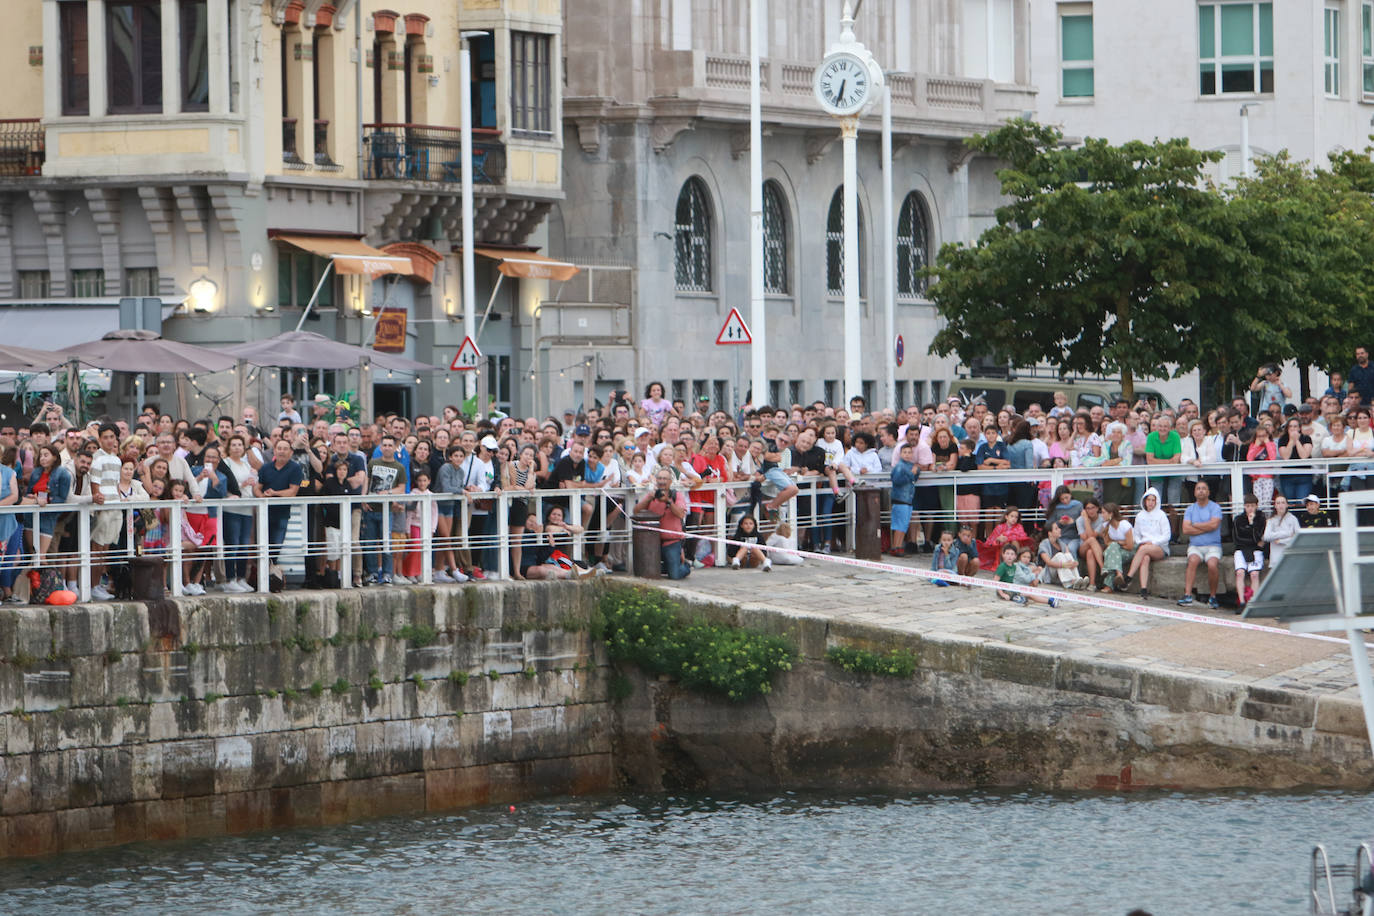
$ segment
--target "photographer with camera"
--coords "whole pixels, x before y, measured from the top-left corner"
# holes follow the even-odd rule
[[[1270,363],[1262,366],[1257,370],[1255,378],[1251,382],[1249,387],[1252,392],[1260,392],[1258,412],[1262,414],[1273,404],[1277,404],[1281,410],[1287,404],[1287,400],[1292,397],[1292,391],[1283,385],[1279,368],[1276,364]]]
[[[684,493],[673,491],[673,474],[666,468],[659,468],[655,473],[650,487],[635,505],[635,513],[654,516],[660,529],[661,558],[665,572],[669,579],[676,580],[686,578],[691,572],[692,566],[683,560],[683,525],[688,512],[688,502]]]

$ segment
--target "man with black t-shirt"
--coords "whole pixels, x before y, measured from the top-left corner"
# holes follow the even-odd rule
[[[390,534],[405,529],[405,510],[398,502],[390,506],[390,531],[383,531],[383,502],[372,502],[365,505],[361,520],[362,538],[369,546],[364,555],[364,565],[368,575],[365,584],[389,585],[392,581],[393,557],[390,547]],[[379,447],[380,457],[370,460],[368,468],[368,493],[381,496],[407,493],[406,468],[396,459],[396,439],[391,433],[382,434]]]
[[[362,454],[352,449],[349,436],[345,431],[334,432],[332,439],[332,448],[325,467],[324,475],[326,479],[335,476],[335,466],[343,464],[346,469],[347,494],[354,496],[361,495],[368,476],[366,460]],[[351,570],[354,587],[360,585],[363,572],[362,555],[359,545],[362,513],[360,504],[353,503],[349,520],[341,519],[341,526],[349,525],[353,550]]]
[[[579,489],[594,485],[586,484],[586,465],[585,446],[575,438],[569,445],[565,453],[557,460],[549,477],[549,487],[559,489]],[[581,523],[581,500],[570,496],[565,508],[565,519],[571,523]],[[550,507],[550,503],[545,504],[545,513]]]
[[[791,452],[792,470],[800,478],[824,478],[826,452],[816,444],[817,440],[816,431],[807,427],[798,434],[795,446]],[[824,494],[816,494],[814,485],[817,480],[808,481],[813,485],[807,488],[809,495],[801,498],[798,503],[797,534],[800,543],[803,537],[803,530],[799,525],[812,514],[812,500],[816,500],[815,512],[822,515],[828,515],[833,508],[833,494],[827,490]],[[820,546],[813,544],[813,548]]]

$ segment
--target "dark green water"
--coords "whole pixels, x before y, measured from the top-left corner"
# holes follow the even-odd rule
[[[348,826],[133,847],[0,864],[0,913],[227,913],[423,914],[436,913],[739,913],[1122,914],[1141,906],[1157,916],[1172,914],[1306,914],[1307,866],[1312,844],[1325,843],[1337,862],[1352,861],[1357,842],[1374,838],[1374,793],[1317,792],[1304,794],[1143,795],[979,794],[841,797],[797,794],[744,798],[620,796],[556,800],[472,810],[456,815],[389,819]]]

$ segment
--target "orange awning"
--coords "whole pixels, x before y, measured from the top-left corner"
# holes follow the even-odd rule
[[[550,258],[531,252],[522,252],[478,247],[473,250],[475,254],[497,261],[499,272],[508,277],[535,279],[552,279],[558,281],[566,281],[579,273],[581,268],[571,263]]]
[[[390,255],[359,240],[339,237],[278,234],[274,238],[320,257],[333,261],[335,272],[341,274],[379,276],[390,274],[410,275],[414,273],[410,258]]]

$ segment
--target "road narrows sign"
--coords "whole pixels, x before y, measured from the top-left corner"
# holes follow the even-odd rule
[[[749,330],[737,308],[732,308],[715,341],[716,345],[743,345],[752,343],[752,337]]]
[[[451,371],[474,371],[480,366],[481,354],[470,336],[465,338],[450,366]]]

